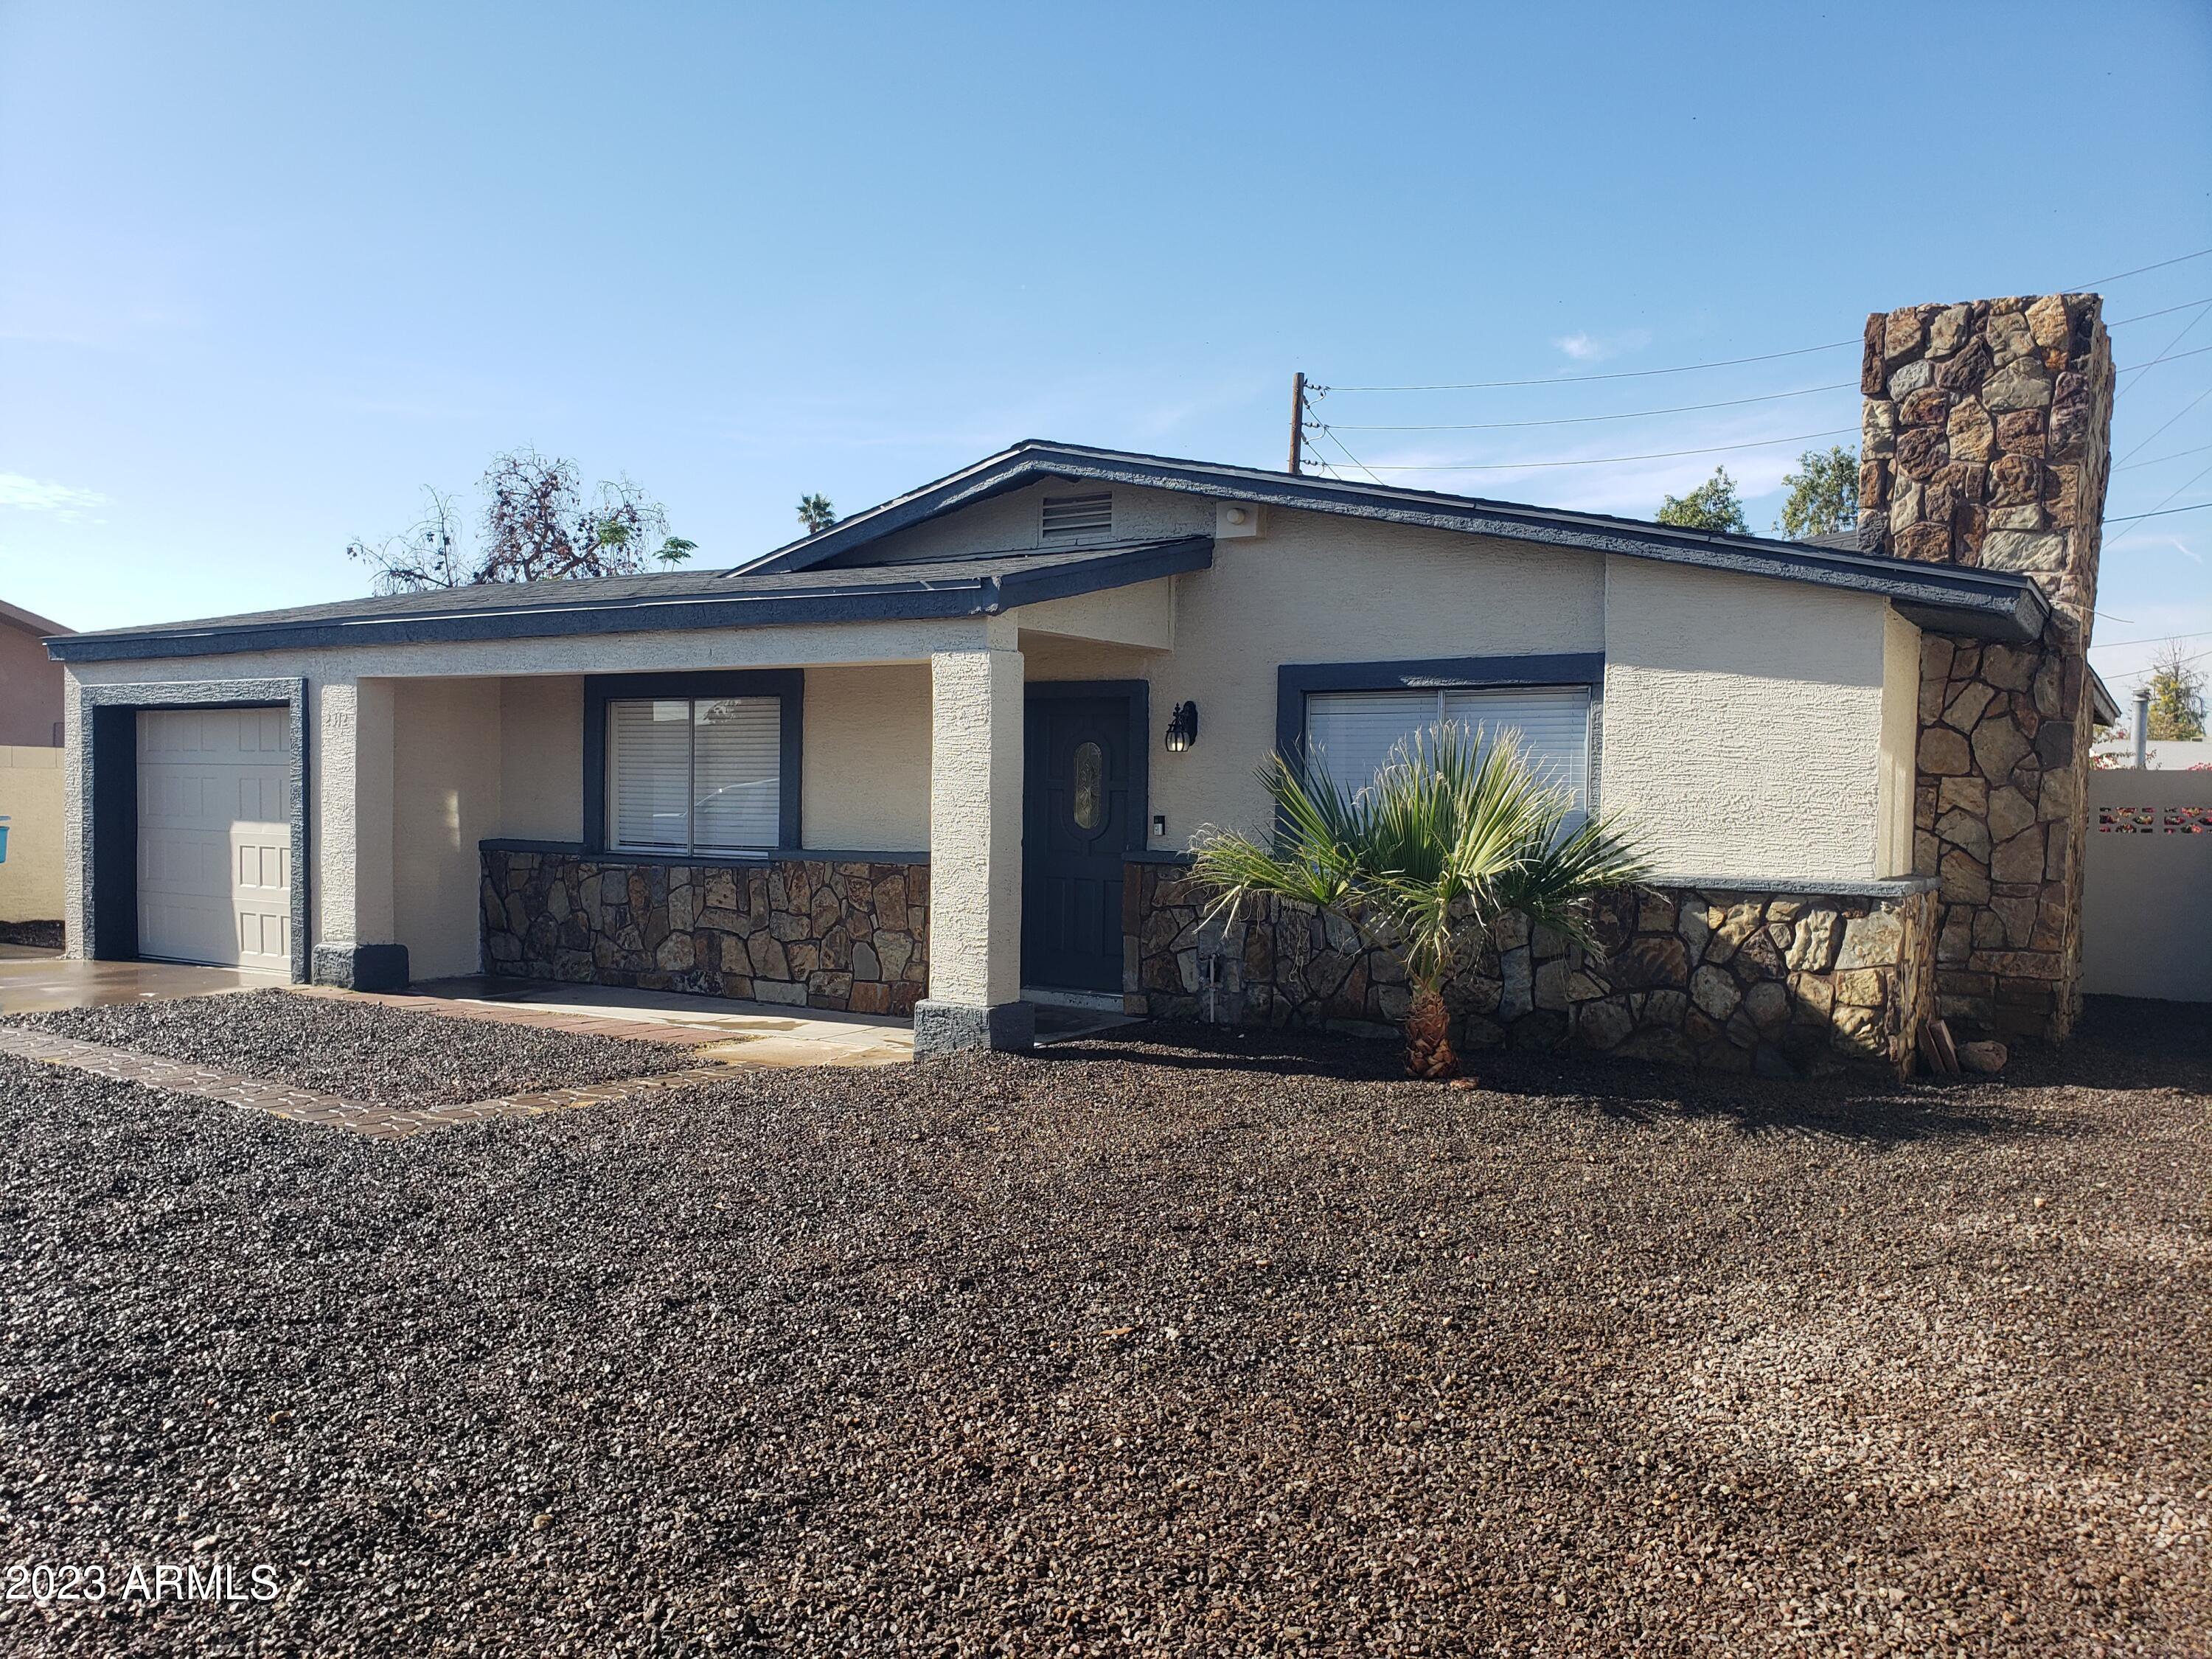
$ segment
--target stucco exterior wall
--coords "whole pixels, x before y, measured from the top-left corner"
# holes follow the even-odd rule
[[[501,685],[491,679],[398,682],[395,685],[392,817],[393,912],[397,941],[409,947],[410,973],[417,979],[473,973],[478,970],[478,842],[502,832],[503,768],[489,763],[501,751]]]
[[[0,744],[0,817],[9,821],[5,861],[0,863],[0,922],[56,921],[64,917],[64,836],[63,750],[50,745],[22,746]]]
[[[1042,504],[1045,496],[1091,495],[1107,489],[1105,485],[1086,481],[1037,484],[1009,492],[882,538],[862,551],[855,562],[882,562],[1054,546],[1069,548],[1212,533],[1216,518],[1212,499],[1176,491],[1115,486],[1112,526],[1108,532],[1078,536],[1056,535],[1047,540],[1042,532]]]
[[[921,852],[929,846],[929,799],[932,744],[932,683],[928,664],[808,671],[805,685],[800,833],[807,848],[872,852]]]
[[[1881,599],[1759,578],[1686,570],[1623,556],[1610,559],[1605,602],[1606,673],[1601,805],[1626,815],[1662,877],[1867,880],[1877,875],[1888,608]]]
[[[1594,652],[1604,647],[1604,560],[1594,554],[1476,538],[1455,532],[1373,524],[1319,514],[1270,511],[1264,536],[1218,541],[1212,568],[1176,578],[1175,651],[1154,659],[1150,676],[1155,728],[1178,701],[1196,700],[1202,720],[1200,743],[1180,755],[1155,747],[1151,757],[1151,811],[1168,817],[1168,834],[1155,845],[1179,849],[1202,824],[1264,828],[1271,811],[1254,770],[1275,745],[1277,665],[1286,663]]]
[[[583,824],[581,730],[584,681],[580,676],[514,678],[500,681],[501,720],[499,737],[500,817],[497,835],[514,839],[574,842],[580,838]]]
[[[1922,630],[1893,611],[1885,619],[1881,760],[1875,874],[1882,878],[1914,873],[1916,753]]]
[[[40,635],[0,617],[0,746],[57,747],[56,730],[63,720],[63,665],[50,659]]]

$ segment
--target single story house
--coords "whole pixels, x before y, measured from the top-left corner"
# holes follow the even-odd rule
[[[1865,544],[1850,550],[1046,441],[1025,441],[736,569],[414,593],[55,640],[69,675],[70,948],[80,954],[235,963],[363,988],[478,971],[656,986],[812,1006],[914,1015],[921,1048],[1025,1043],[1035,1002],[1060,998],[1212,1018],[1382,1027],[1404,1003],[1388,963],[1326,918],[1272,912],[1210,924],[1182,870],[1195,831],[1268,818],[1255,769],[1270,750],[1313,749],[1359,780],[1396,738],[1444,716],[1513,729],[1583,800],[1626,814],[1658,872],[1652,888],[1610,908],[1601,953],[1504,929],[1461,992],[1470,1039],[1565,1042],[1658,1057],[1796,1072],[1857,1054],[1901,1064],[1940,997],[1960,1020],[2061,1035],[2070,1013],[2080,792],[2090,719],[2081,552],[2063,525],[2101,491],[2110,362],[2093,295],[1887,313],[1869,321]],[[1983,507],[1996,466],[1960,460],[2002,423],[2014,457],[2035,441],[2030,501]],[[1938,493],[1957,546],[1927,537]]]

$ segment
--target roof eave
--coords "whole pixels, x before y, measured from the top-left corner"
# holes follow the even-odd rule
[[[1176,460],[1074,449],[1031,440],[744,567],[748,574],[813,568],[875,539],[1047,476],[1160,489],[1628,556],[1732,573],[1789,580],[1885,597],[1921,626],[2000,641],[2022,641],[2039,636],[2046,611],[2033,582],[2008,573],[1963,570],[1799,544],[1717,536],[1577,516],[1565,520],[1535,507],[1521,512],[1502,504]]]
[[[237,624],[198,629],[81,635],[47,641],[49,655],[62,662],[96,662],[234,654],[255,651],[587,636],[671,630],[848,622],[940,620],[997,614],[1014,605],[1127,586],[1212,563],[1212,538],[1202,536],[1107,554],[1070,565],[945,582],[923,579],[888,587],[789,594],[732,592],[610,603],[586,599],[501,610]]]

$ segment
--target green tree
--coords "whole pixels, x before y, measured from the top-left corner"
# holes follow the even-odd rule
[[[1510,734],[1485,743],[1480,730],[1447,721],[1396,746],[1369,787],[1346,791],[1316,767],[1273,756],[1260,773],[1283,826],[1270,844],[1236,832],[1213,831],[1200,838],[1194,874],[1218,895],[1211,915],[1226,915],[1262,894],[1300,901],[1334,913],[1403,962],[1413,998],[1405,1021],[1407,1073],[1422,1078],[1451,1078],[1460,1070],[1442,988],[1477,956],[1493,921],[1516,911],[1580,944],[1590,942],[1587,902],[1593,895],[1638,880],[1645,870],[1640,853],[1612,817],[1589,817],[1571,829],[1571,796],[1534,778]]]
[[[1797,471],[1784,475],[1784,482],[1790,490],[1776,527],[1792,540],[1854,529],[1858,514],[1858,459],[1856,452],[1833,446],[1826,453],[1808,450],[1800,455]]]
[[[837,520],[832,505],[827,495],[817,492],[805,495],[800,498],[797,509],[798,518],[808,536],[817,534],[833,526]]]
[[[2206,735],[2202,676],[2183,655],[2178,643],[2169,642],[2154,663],[2149,684],[2150,696],[2148,734],[2152,740],[2203,741]]]
[[[1656,514],[1656,521],[1666,525],[1723,533],[1748,534],[1748,526],[1736,484],[1724,469],[1717,466],[1711,478],[1682,496],[1666,495]]]

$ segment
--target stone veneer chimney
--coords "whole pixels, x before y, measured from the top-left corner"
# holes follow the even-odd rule
[[[1906,307],[1869,317],[1863,342],[1860,547],[1869,553],[2026,573],[2040,585],[2054,608],[2041,640],[2014,646],[1928,633],[1923,641],[1914,868],[1940,879],[1936,1011],[1961,1031],[2064,1038],[2078,1010],[2084,787],[2093,730],[2086,653],[2094,616],[2109,452],[2114,374],[2099,295],[2057,295]]]

